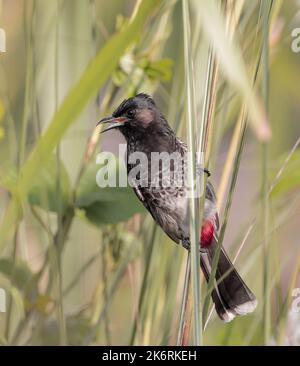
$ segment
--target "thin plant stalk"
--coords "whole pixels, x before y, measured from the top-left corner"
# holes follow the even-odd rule
[[[217,194],[217,203],[218,211],[220,212],[224,202],[226,190],[229,180],[231,171],[233,167],[234,157],[237,151],[239,142],[239,133],[242,122],[243,124],[242,118],[244,114],[243,107],[241,110],[238,120],[238,122],[235,127],[233,135],[231,140],[230,145],[222,175]],[[233,5],[232,1],[228,10],[228,17],[227,26],[228,36],[232,39],[239,17],[240,17],[242,8],[239,6],[237,12]],[[259,22],[261,10],[260,8],[259,15],[257,21],[257,25],[255,33],[255,38],[253,44],[253,56],[254,56],[256,40],[257,40],[259,29]],[[260,63],[260,56],[259,56],[254,77],[254,84],[257,77],[258,68]]]
[[[161,324],[161,329],[163,329],[163,333],[161,339],[160,345],[172,345],[176,344],[177,336],[178,332],[176,332],[174,325],[178,317],[177,308],[174,304],[174,300],[178,292],[178,285],[181,273],[180,269],[182,263],[183,255],[186,254],[184,250],[178,250],[177,246],[173,246],[170,251],[171,255],[165,255],[169,259],[166,263],[165,286],[163,290],[165,294],[165,300],[163,309],[159,324]],[[165,249],[169,249],[170,246],[165,245]],[[157,326],[155,325],[156,333],[157,331]],[[162,332],[159,328],[159,334]]]
[[[228,219],[231,206],[238,173],[240,164],[241,157],[244,145],[244,139],[247,125],[244,121],[244,123],[241,127],[240,134],[240,145],[237,154],[235,158],[234,166],[235,168],[233,173],[226,205],[224,213],[224,219],[221,228],[217,246],[212,265],[212,269],[208,283],[206,296],[204,301],[203,312],[203,321],[205,325],[208,314],[210,299],[210,295],[213,289],[217,267],[221,250],[222,244],[227,226]],[[246,113],[244,108],[242,113]],[[241,120],[245,120],[244,116]]]
[[[9,343],[10,337],[12,315],[13,307],[13,302],[11,294],[8,300],[8,304],[7,308],[8,308],[7,312],[7,316],[6,320],[4,336],[7,343]],[[17,228],[14,235],[13,248],[12,258],[14,264],[16,261],[17,254],[18,238],[18,228]],[[15,275],[15,271],[12,271],[12,280],[13,280]]]
[[[181,343],[181,346],[189,346],[190,332],[192,320],[192,310],[190,302],[191,302],[191,296],[188,296],[187,301],[187,306],[186,304],[187,312],[185,318],[184,326],[183,331]]]
[[[109,245],[108,234],[104,231],[103,233],[103,230],[101,234],[102,238],[101,262],[102,270],[101,268],[102,275],[102,279],[103,287],[102,291],[103,301],[105,302],[107,301],[108,291],[108,272],[106,256],[106,252]],[[107,311],[104,321],[105,345],[109,346],[112,344],[111,339],[110,322],[109,318],[109,314]]]
[[[218,212],[220,212],[223,204],[226,192],[227,184],[229,180],[232,167],[235,155],[238,147],[240,135],[240,131],[241,127],[244,122],[242,118],[244,114],[243,110],[241,110],[239,117],[234,129],[233,135],[231,139],[230,145],[227,156],[218,190],[217,198],[217,202]]]
[[[147,284],[150,270],[151,260],[152,260],[153,248],[155,241],[154,239],[156,234],[156,225],[154,225],[152,231],[150,238],[149,244],[149,248],[147,252],[146,259],[147,257],[146,264],[146,265],[142,281],[140,293],[139,298],[138,309],[138,313],[136,314],[133,327],[130,340],[130,345],[134,345],[135,340],[138,327],[138,318],[141,312],[145,298],[147,288]]]
[[[187,310],[189,292],[190,276],[190,271],[191,273],[190,266],[190,253],[188,253],[187,262],[186,260],[185,278],[184,282],[182,299],[180,315],[179,322],[179,327],[177,339],[177,346],[183,345],[182,344],[185,325],[185,320],[188,309]]]
[[[56,164],[57,168],[56,175],[57,201],[57,241],[53,244],[55,244],[55,263],[57,266],[57,282],[58,300],[57,313],[59,329],[59,333],[60,345],[67,345],[67,338],[66,323],[64,314],[63,297],[62,272],[62,267],[61,263],[62,259],[63,228],[63,217],[61,197],[61,148],[59,142],[56,149]],[[60,0],[57,0],[57,16],[55,34],[55,73],[54,77],[55,101],[55,112],[58,108],[59,98],[59,13],[60,5],[59,7]],[[55,266],[52,268],[55,269]]]
[[[184,43],[185,72],[186,80],[187,104],[188,135],[188,139],[191,158],[189,164],[189,180],[191,184],[191,198],[189,203],[190,223],[190,241],[191,263],[191,281],[193,312],[193,341],[194,345],[200,345],[203,343],[202,336],[202,324],[201,301],[200,273],[199,268],[200,259],[199,246],[199,224],[200,220],[199,213],[199,201],[196,197],[196,193],[194,184],[197,178],[196,171],[196,152],[195,129],[196,123],[195,102],[193,76],[193,68],[192,55],[190,41],[189,1],[182,1],[183,21]],[[203,130],[203,126],[200,126],[200,137]]]
[[[115,294],[116,290],[125,274],[129,263],[131,262],[134,254],[134,246],[131,246],[125,255],[121,265],[119,266],[110,283],[107,293],[107,299],[102,308],[98,318],[96,322],[84,339],[82,345],[87,346],[93,341],[99,330],[102,322],[105,319],[106,313],[109,309],[109,307]]]
[[[261,189],[262,201],[262,216],[263,236],[264,240],[263,247],[263,290],[265,299],[263,309],[263,318],[264,340],[265,346],[269,343],[271,327],[270,320],[270,296],[269,263],[268,233],[269,231],[269,208],[268,183],[269,148],[267,142],[263,142],[262,147],[262,185]],[[263,72],[262,93],[264,101],[266,113],[268,113],[269,89],[269,13],[272,2],[268,1],[262,1],[262,9],[263,25],[262,29],[263,37],[262,60]]]
[[[206,167],[210,166],[209,165],[209,159],[210,151],[212,146],[213,126],[213,115],[215,108],[217,88],[218,63],[214,56],[212,47],[210,47],[209,50],[207,70],[207,77],[205,85],[205,93],[204,97],[202,118],[201,122],[204,127],[205,125],[205,133],[202,140],[199,139],[199,146],[202,145],[205,152],[206,157],[204,161]],[[204,193],[206,189],[206,175],[204,178]],[[204,206],[205,194],[203,196],[202,206],[200,208]],[[202,312],[202,323],[204,318]],[[197,164],[202,164],[199,160]],[[205,328],[204,324],[203,331]],[[201,241],[199,245],[201,246]]]
[[[31,32],[28,26],[27,17],[27,4],[24,3],[23,8],[23,25],[25,41],[26,61],[25,84],[25,88],[23,105],[22,120],[20,142],[18,149],[17,160],[17,167],[18,173],[21,169],[21,165],[25,155],[26,145],[26,133],[28,121],[29,108],[28,107],[30,99],[31,91],[31,87],[30,83],[32,79],[32,40],[30,36]],[[5,327],[5,337],[7,342],[9,343],[9,340],[11,328],[11,321],[13,309],[13,301],[10,295],[8,302],[8,308]],[[12,255],[13,263],[15,264],[17,257],[18,235],[19,227],[19,223],[15,228],[14,232],[13,247]],[[11,276],[14,277],[14,271]]]
[[[282,166],[277,173],[274,180],[271,184],[270,188],[268,191],[268,195],[269,197],[272,191],[275,187],[287,166],[288,163],[292,157],[295,151],[300,143],[300,139],[299,137],[294,145],[291,150],[284,162]],[[250,225],[248,228],[244,237],[241,244],[238,249],[233,260],[234,265],[243,248],[250,234],[251,233],[258,222],[257,217]],[[297,276],[300,266],[300,252],[299,252],[296,263],[295,270],[292,276],[291,275],[292,280],[290,281],[291,283],[290,290],[296,287],[296,284]],[[204,330],[206,329],[209,321],[212,315],[213,309],[213,307],[211,310],[204,326]],[[291,295],[288,295],[287,298],[291,300]]]
[[[243,104],[240,115],[235,132],[233,137],[232,144],[231,158],[233,158],[234,150],[236,151],[235,159],[232,160],[233,162],[232,166],[234,167],[230,185],[225,209],[224,214],[224,219],[221,228],[217,247],[215,256],[213,262],[212,267],[212,271],[210,277],[204,302],[203,317],[203,321],[206,326],[209,316],[208,312],[210,299],[209,297],[213,289],[214,282],[214,278],[216,273],[216,268],[219,258],[221,248],[225,233],[228,220],[229,211],[231,207],[234,190],[236,183],[242,153],[244,144],[245,134],[247,127],[246,113],[245,108]],[[261,53],[260,51],[254,73],[253,84],[256,82],[261,59]],[[226,175],[230,170],[230,163],[226,168]],[[268,8],[267,16],[269,17],[270,9]],[[219,209],[222,201],[218,201]],[[226,186],[225,180],[229,179],[225,177],[224,182],[224,186]]]
[[[208,58],[207,77],[205,88],[205,92],[203,106],[202,123],[206,125],[205,134],[202,138],[205,140],[197,142],[199,147],[201,143],[205,148],[206,158],[205,165],[208,166],[208,161],[212,145],[212,140],[213,120],[212,116],[214,111],[216,99],[217,86],[218,64],[214,56],[212,48],[210,46]]]
[[[26,63],[25,86],[22,121],[21,130],[20,141],[18,155],[18,159],[17,163],[18,171],[20,171],[23,162],[25,157],[26,151],[26,140],[28,124],[28,119],[30,111],[29,108],[30,104],[30,100],[32,92],[32,84],[31,86],[32,78],[32,40],[30,36],[30,30],[28,26],[27,18],[27,14],[28,4],[24,1],[23,12],[23,24],[25,37]]]

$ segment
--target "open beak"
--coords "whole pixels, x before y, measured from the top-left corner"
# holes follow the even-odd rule
[[[112,125],[108,127],[101,131],[101,133],[103,133],[109,130],[120,127],[124,125],[128,119],[125,117],[114,117],[110,116],[102,119],[97,123],[97,127],[98,126],[102,124],[106,124],[111,123]]]

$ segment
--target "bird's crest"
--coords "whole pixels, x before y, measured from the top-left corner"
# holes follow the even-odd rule
[[[113,116],[116,117],[123,115],[128,109],[136,107],[138,104],[139,100],[143,100],[146,101],[154,106],[155,106],[155,103],[151,97],[147,94],[143,93],[139,93],[134,97],[129,98],[124,100],[123,101],[117,108],[113,113]]]
[[[140,93],[138,94],[137,94],[135,98],[139,98],[145,100],[149,102],[153,105],[155,106],[155,103],[151,96],[147,95],[149,94],[144,93]]]

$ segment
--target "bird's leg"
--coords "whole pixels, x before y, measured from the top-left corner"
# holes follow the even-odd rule
[[[202,174],[203,172],[206,173],[208,178],[211,176],[211,172],[206,168],[200,167],[202,166],[197,166],[197,172],[198,174]]]
[[[184,248],[189,251],[190,251],[190,243],[189,239],[186,238],[182,240],[182,244],[183,248]],[[208,252],[207,248],[200,247],[199,250],[202,253],[206,253]]]
[[[206,168],[203,169],[203,170],[207,175],[209,178],[211,175],[210,171]]]

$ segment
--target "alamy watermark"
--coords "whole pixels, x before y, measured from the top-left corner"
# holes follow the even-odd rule
[[[118,170],[118,161],[121,161],[126,153],[126,144],[119,144],[119,155],[117,158],[113,153],[107,152],[102,152],[97,155],[96,162],[100,167],[97,173],[96,178],[97,185],[101,188],[110,187],[126,187],[126,186],[147,188],[151,190],[161,189],[165,189],[170,193],[180,191],[187,197],[191,197],[200,198],[203,192],[203,176],[204,170],[201,165],[203,160],[203,153],[198,153],[196,159],[198,163],[196,170],[196,175],[194,178],[190,168],[192,164],[192,154],[189,152],[184,153],[176,151],[170,153],[166,152],[151,152],[147,154],[140,151],[136,151],[130,154],[127,158],[128,171],[125,169]]]
[[[4,29],[0,28],[0,52],[4,53],[5,51],[6,53],[6,33]]]
[[[0,288],[0,313],[5,313],[6,311],[6,291],[2,288]]]
[[[300,28],[294,28],[291,33],[291,35],[293,39],[291,44],[291,48],[294,53],[299,53],[300,51]]]
[[[292,307],[292,311],[296,313],[299,313],[300,311],[300,288],[294,288],[292,292],[292,293],[293,300],[291,305]]]

